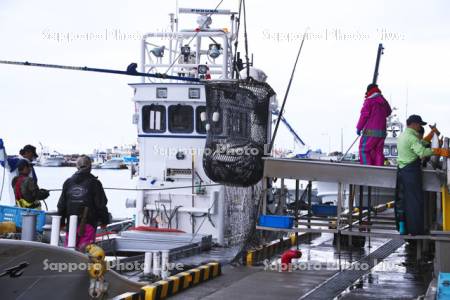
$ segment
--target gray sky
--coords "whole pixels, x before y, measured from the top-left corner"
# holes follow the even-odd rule
[[[279,101],[283,97],[303,31],[309,26],[311,37],[305,44],[286,108],[286,116],[302,137],[313,148],[321,148],[327,151],[331,141],[331,150],[340,149],[340,129],[344,129],[344,149],[350,144],[355,136],[355,127],[366,87],[372,77],[377,45],[381,40],[386,48],[381,64],[379,82],[381,88],[391,105],[399,108],[400,119],[405,120],[407,91],[409,96],[408,114],[419,113],[426,121],[437,122],[442,132],[450,136],[450,123],[448,119],[450,111],[450,2],[444,1],[313,1],[285,0],[273,1],[247,0],[249,46],[255,57],[255,66],[264,70],[269,77],[268,81],[278,93]],[[136,142],[136,128],[131,122],[134,107],[131,101],[132,91],[127,84],[138,80],[129,77],[0,65],[0,137],[4,138],[9,153],[16,153],[25,143],[42,144],[63,152],[89,152],[96,148]],[[174,12],[175,1],[126,1],[108,0],[52,1],[1,0],[0,5],[0,59],[123,69],[131,62],[139,62],[140,56],[139,39],[143,33],[168,28],[168,13]],[[180,7],[215,7],[218,1],[180,1]],[[237,9],[238,0],[224,0],[221,8]],[[279,142],[292,143],[292,138],[282,130]]]

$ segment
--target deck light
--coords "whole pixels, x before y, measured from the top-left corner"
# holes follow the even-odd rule
[[[201,30],[205,29],[209,29],[211,24],[212,24],[212,18],[208,15],[199,15],[197,19],[197,25],[198,23],[199,27]]]
[[[162,47],[156,47],[154,48],[150,51],[155,57],[160,58],[164,56],[164,54],[165,46],[160,46]]]
[[[209,45],[208,55],[213,59],[215,59],[219,57],[221,53],[221,45],[216,43],[214,43]]]
[[[185,63],[186,62],[189,60],[190,53],[191,53],[189,45],[185,45],[181,47],[181,55],[183,55]]]
[[[209,69],[210,68],[206,65],[198,65],[198,73],[199,75],[203,75],[207,74],[207,73]]]

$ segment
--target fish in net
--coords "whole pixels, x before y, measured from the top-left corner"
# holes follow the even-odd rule
[[[203,167],[208,177],[215,182],[224,184],[244,187],[253,185],[260,181],[263,175],[263,163],[262,159],[270,134],[270,115],[269,111],[270,99],[275,93],[268,83],[251,80],[227,81],[213,81],[207,82],[205,87],[206,95],[206,114],[205,118],[207,133],[207,137],[203,159]]]

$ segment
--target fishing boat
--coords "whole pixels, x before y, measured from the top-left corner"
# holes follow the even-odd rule
[[[138,147],[140,151],[138,180],[137,188],[141,190],[135,200],[129,201],[128,206],[136,207],[136,226],[156,226],[160,228],[173,228],[194,234],[202,234],[211,235],[215,242],[220,245],[237,244],[245,238],[245,233],[253,222],[250,214],[255,191],[251,188],[237,188],[220,185],[208,178],[203,167],[203,152],[209,127],[206,121],[206,95],[205,84],[196,82],[188,83],[173,82],[144,78],[142,82],[130,84],[132,89],[136,112],[133,119],[138,131]],[[237,37],[238,20],[235,13],[229,10],[212,10],[180,8],[178,12],[180,16],[197,15],[197,25],[190,24],[186,29],[178,29],[182,21],[173,14],[169,15],[171,32],[157,32],[145,34],[142,42],[141,73],[151,72],[210,81],[231,81],[236,79],[235,61],[237,54],[232,47]],[[226,130],[227,121],[219,117],[215,124],[215,130]],[[225,20],[229,25],[215,24],[215,20]],[[229,219],[224,217],[234,211]]]
[[[239,23],[238,13],[224,9],[179,8],[176,14],[170,14],[170,32],[153,32],[144,35],[141,44],[140,74],[164,74],[155,79],[142,76],[141,82],[131,84],[134,106],[133,119],[138,131],[137,140],[140,153],[136,185],[137,194],[135,199],[127,199],[126,207],[134,210],[134,230],[121,230],[116,234],[97,240],[107,254],[124,255],[126,261],[143,261],[142,255],[153,257],[152,267],[146,272],[121,273],[131,280],[149,282],[159,279],[166,279],[170,274],[169,270],[160,269],[170,261],[175,262],[181,259],[184,265],[198,265],[203,261],[231,261],[241,252],[256,221],[255,199],[262,197],[262,186],[256,175],[256,184],[228,185],[215,182],[205,170],[205,146],[209,130],[224,136],[232,134],[234,130],[243,136],[249,133],[250,125],[242,132],[242,127],[253,112],[244,113],[250,108],[245,102],[243,107],[226,107],[220,111],[208,112],[207,99],[208,86],[234,85],[246,94],[253,93],[248,87],[258,88],[259,80],[264,81],[267,77],[261,70],[255,69],[250,61],[243,63],[233,46],[237,42]],[[98,168],[116,168],[125,163],[121,157],[114,157],[100,164]],[[197,16],[197,24],[190,24],[184,29],[179,29],[181,17],[187,15]],[[262,112],[264,124],[271,124],[269,98],[272,93],[266,93],[266,111]],[[244,90],[237,79],[251,74],[255,81]],[[65,252],[38,246],[45,253],[56,251],[63,259],[79,261]],[[127,280],[121,279],[108,296],[113,296],[116,291],[130,286]],[[12,249],[19,247],[33,249],[37,245],[32,242],[21,245],[5,242]],[[92,291],[83,280],[74,284],[87,295],[87,290]],[[259,135],[265,139],[270,135],[270,125],[266,131],[260,131]],[[45,271],[36,275],[49,284]],[[227,110],[240,113],[234,119],[227,115]],[[137,72],[131,64],[127,73]],[[75,299],[80,293],[74,293],[69,296]],[[216,26],[212,21],[223,19]],[[137,290],[134,284],[129,291]],[[244,66],[248,69],[242,73]],[[56,245],[60,244],[56,238]],[[275,103],[273,96],[271,102]]]
[[[106,161],[103,163],[99,164],[96,168],[103,169],[126,169],[127,167],[125,163],[124,159],[120,158],[111,158],[111,159]]]
[[[51,152],[47,152],[43,151],[41,154],[37,163],[39,166],[46,167],[60,167],[65,165],[66,164],[66,160],[64,156],[60,153],[55,151]]]

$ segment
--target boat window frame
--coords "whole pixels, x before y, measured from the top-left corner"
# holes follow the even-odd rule
[[[209,119],[210,121],[210,130],[213,134],[218,135],[222,134],[223,130],[223,117],[222,110],[221,108],[217,108],[217,112],[219,113],[219,119],[217,122],[213,122],[212,119],[212,115],[208,116],[206,121],[202,122],[200,117],[201,111],[199,114],[199,109],[203,109],[204,107],[204,111],[206,114],[206,105],[200,105],[196,107],[195,111],[195,115],[196,131],[199,134],[207,134],[206,125]],[[204,131],[199,130],[199,126],[203,123]]]
[[[155,103],[151,104],[143,105],[141,110],[142,116],[142,124],[141,128],[144,133],[162,133],[166,132],[167,125],[166,119],[167,119],[166,115],[167,111],[166,106],[159,104],[153,104]],[[151,114],[152,111],[154,111],[156,117],[156,112],[160,112],[160,129],[150,128]],[[156,118],[154,117],[155,122],[156,122]]]
[[[194,112],[194,108],[192,105],[186,104],[172,104],[174,105],[169,105],[167,111],[168,115],[167,119],[168,127],[168,131],[171,133],[176,133],[189,134],[194,132],[195,123]],[[186,108],[190,109],[190,112],[185,112],[186,116],[190,116],[190,122],[189,127],[185,127],[187,128],[182,130],[180,129],[174,129],[173,127],[172,116],[174,112],[174,109],[183,109]]]
[[[203,111],[206,115],[206,105],[200,105],[195,108],[195,122],[196,132],[200,134],[205,134],[207,133],[206,128],[206,120],[204,121],[202,121],[200,116]]]

